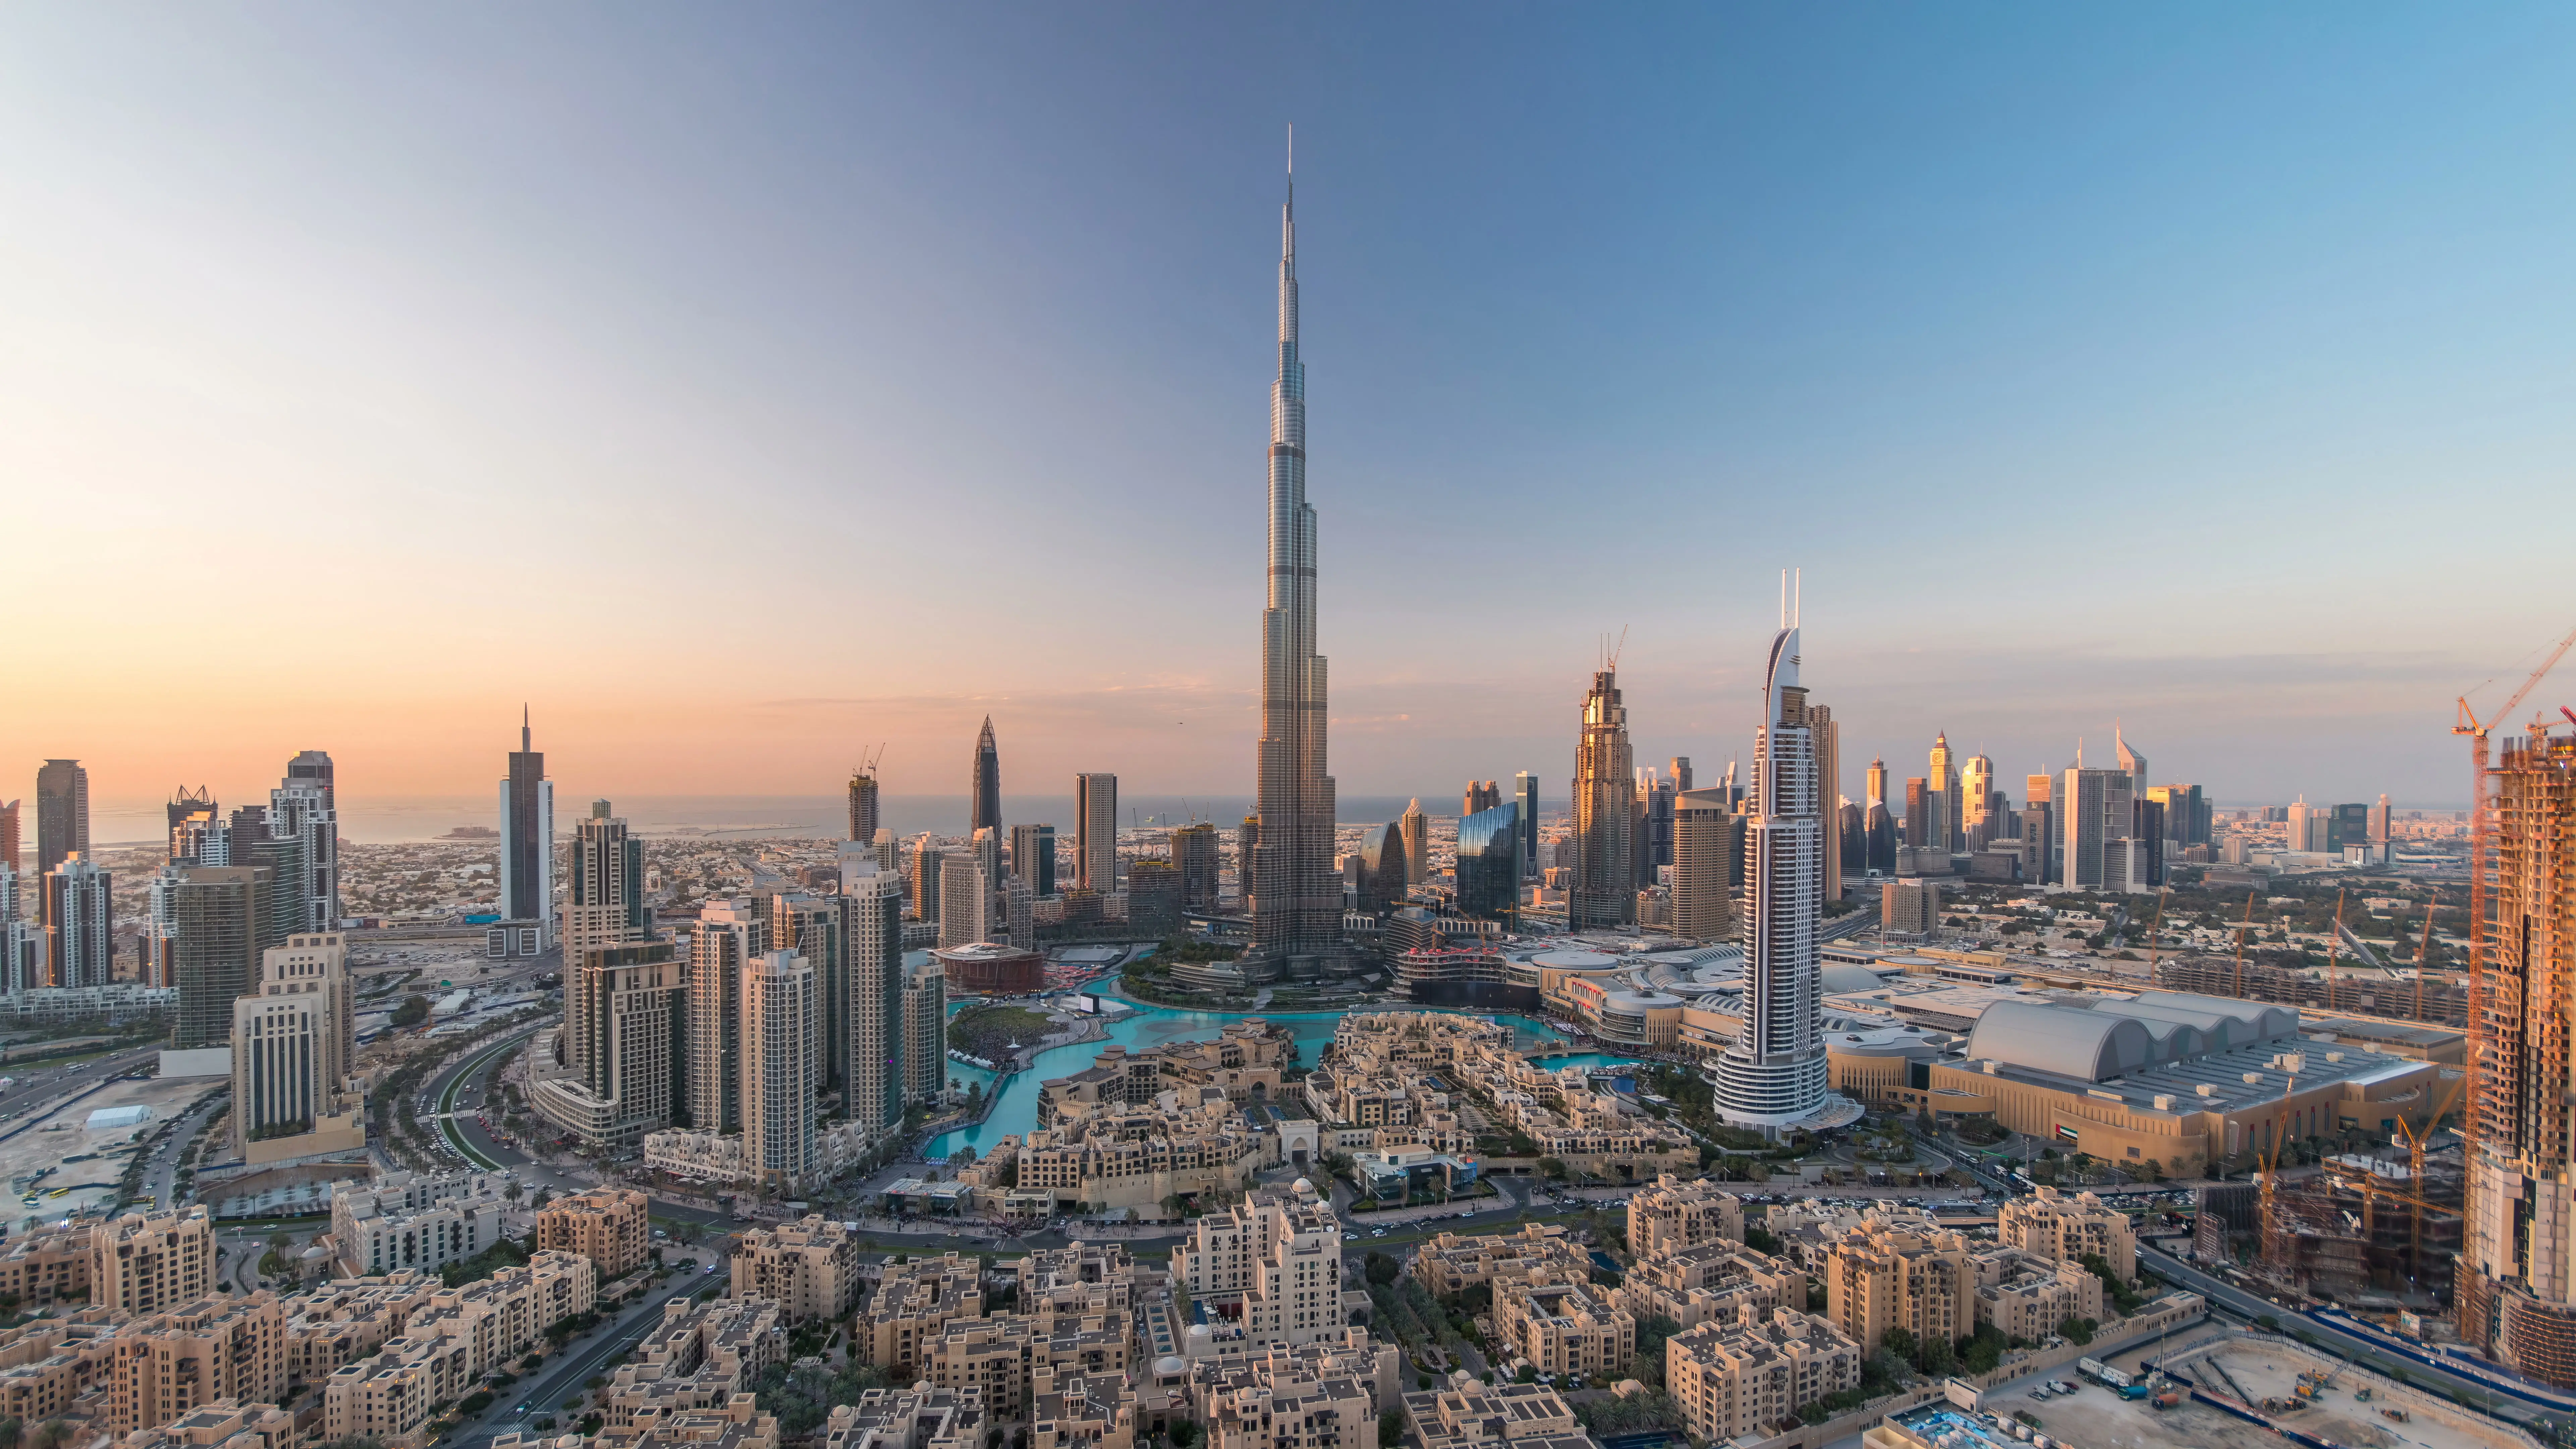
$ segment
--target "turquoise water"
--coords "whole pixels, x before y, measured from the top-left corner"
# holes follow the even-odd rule
[[[989,1145],[1008,1135],[1023,1135],[1036,1128],[1038,1094],[1044,1081],[1086,1069],[1107,1045],[1125,1045],[1133,1052],[1177,1039],[1213,1039],[1227,1022],[1243,1016],[1139,1006],[1107,1023],[1107,1040],[1056,1047],[1035,1056],[1033,1069],[1015,1075],[1003,1088],[997,1105],[982,1124],[932,1137],[922,1151],[927,1160],[942,1161],[963,1147],[974,1147],[980,1156]],[[1265,1013],[1261,1018],[1287,1028],[1298,1047],[1298,1062],[1312,1066],[1344,1013]],[[1513,1028],[1515,1045],[1526,1051],[1563,1041],[1561,1034],[1533,1019],[1499,1013],[1493,1018]],[[951,1061],[947,1065],[952,1081],[985,1081],[989,1092],[992,1074]],[[1095,989],[1106,991],[1114,982],[1103,981]]]
[[[1532,1057],[1533,1064],[1543,1069],[1551,1071],[1569,1067],[1593,1068],[1615,1066],[1643,1067],[1643,1063],[1616,1055],[1597,1052],[1588,1052]]]

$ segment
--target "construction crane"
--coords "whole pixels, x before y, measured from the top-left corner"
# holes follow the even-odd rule
[[[2155,967],[2160,948],[2161,916],[2170,887],[2161,887],[2158,892],[2155,916],[2150,931],[2150,954],[2148,960],[2148,980],[2151,986],[2155,981]]]

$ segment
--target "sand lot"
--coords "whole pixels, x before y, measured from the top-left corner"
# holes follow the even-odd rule
[[[35,1126],[0,1143],[0,1177],[18,1178],[48,1167],[56,1169],[34,1189],[42,1195],[38,1206],[26,1206],[14,1192],[0,1199],[0,1219],[22,1229],[29,1221],[56,1222],[84,1208],[104,1209],[131,1158],[132,1140],[138,1133],[147,1136],[201,1095],[225,1082],[211,1079],[120,1081],[62,1108],[35,1118]],[[83,1125],[93,1111],[140,1104],[151,1108],[152,1120],[136,1126],[90,1131]],[[58,1198],[54,1191],[69,1188]]]

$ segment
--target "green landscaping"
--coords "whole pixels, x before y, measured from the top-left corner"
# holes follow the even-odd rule
[[[1018,1006],[1003,1004],[981,1004],[962,1008],[948,1026],[948,1045],[967,1054],[999,1064],[1011,1056],[1011,1045],[1035,1045],[1054,1029],[1054,1024],[1044,1013]]]

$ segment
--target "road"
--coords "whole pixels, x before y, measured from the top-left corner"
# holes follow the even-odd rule
[[[2550,1416],[2510,1399],[2497,1399],[2483,1384],[2415,1362],[2378,1353],[2368,1342],[2301,1315],[2296,1310],[2243,1290],[2160,1251],[2141,1245],[2137,1254],[2141,1269],[2190,1289],[2214,1304],[2247,1319],[2272,1315],[2286,1328],[2294,1324],[2327,1344],[2332,1351],[2386,1373],[2395,1368],[2412,1381],[2466,1394],[2470,1403],[2485,1409],[2494,1417],[2527,1423]]]
[[[537,1378],[525,1379],[501,1392],[480,1420],[460,1426],[441,1439],[442,1444],[464,1449],[486,1444],[500,1432],[524,1432],[537,1416],[559,1413],[559,1406],[579,1393],[590,1378],[602,1374],[629,1352],[660,1319],[667,1301],[727,1281],[723,1273],[706,1274],[693,1269],[678,1274],[649,1293],[644,1300],[547,1359]]]
[[[158,1059],[159,1042],[64,1067],[35,1066],[22,1071],[0,1066],[0,1074],[12,1077],[12,1085],[0,1091],[0,1113],[24,1113],[45,1101],[85,1088],[105,1079],[128,1073]]]

